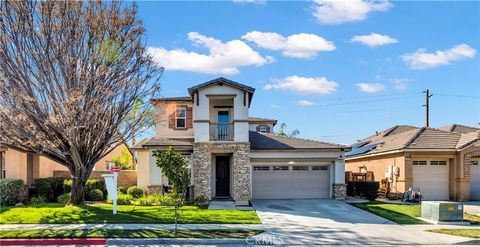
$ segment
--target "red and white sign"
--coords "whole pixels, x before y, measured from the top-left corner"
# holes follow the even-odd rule
[[[112,172],[110,173],[119,173],[121,171],[121,167],[112,167],[110,171]]]

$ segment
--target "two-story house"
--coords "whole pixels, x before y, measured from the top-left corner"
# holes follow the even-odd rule
[[[256,89],[224,78],[219,78],[188,88],[189,96],[154,99],[151,103],[156,107],[156,136],[142,141],[133,148],[137,151],[138,185],[146,189],[167,184],[151,153],[155,150],[165,149],[171,146],[186,156],[190,157],[193,192],[194,196],[204,195],[211,199],[233,199],[237,205],[248,205],[251,199],[321,198],[344,198],[346,189],[344,177],[345,171],[344,154],[346,146],[297,138],[281,137],[272,134],[276,120],[250,117],[248,112]]]

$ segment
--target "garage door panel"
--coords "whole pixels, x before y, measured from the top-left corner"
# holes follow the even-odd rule
[[[293,171],[291,167],[289,171],[281,171],[271,170],[267,171],[263,170],[253,170],[252,187],[252,196],[256,199],[277,199],[300,198],[329,198],[329,174],[328,170],[320,170],[312,171],[310,167],[308,171]]]
[[[470,174],[470,199],[473,200],[480,200],[480,162],[477,161],[471,165]]]
[[[413,187],[419,187],[424,200],[449,200],[449,175],[448,161],[446,165],[431,165],[429,161],[426,165],[413,165]]]

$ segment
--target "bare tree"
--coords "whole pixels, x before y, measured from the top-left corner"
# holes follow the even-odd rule
[[[96,162],[114,148],[132,137],[132,131],[142,129],[138,126],[146,122],[142,119],[150,112],[146,106],[134,106],[138,98],[146,102],[159,90],[159,81],[163,68],[157,68],[145,51],[145,30],[138,16],[135,4],[130,3],[90,1],[0,1],[0,141],[36,152],[62,164],[70,170],[73,179],[71,203],[76,205],[84,203],[84,186]],[[129,118],[134,107],[136,108],[135,119]]]

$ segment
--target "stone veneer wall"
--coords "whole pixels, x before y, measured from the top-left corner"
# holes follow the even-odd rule
[[[250,197],[250,143],[194,143],[193,152],[194,159],[193,166],[193,172],[194,196],[204,195],[211,200],[212,198],[212,190],[211,186],[212,182],[212,154],[232,154],[233,158],[232,159],[233,187],[232,196],[237,205],[248,205]]]
[[[342,200],[346,198],[346,192],[347,188],[346,184],[333,184],[333,198],[336,199]]]

